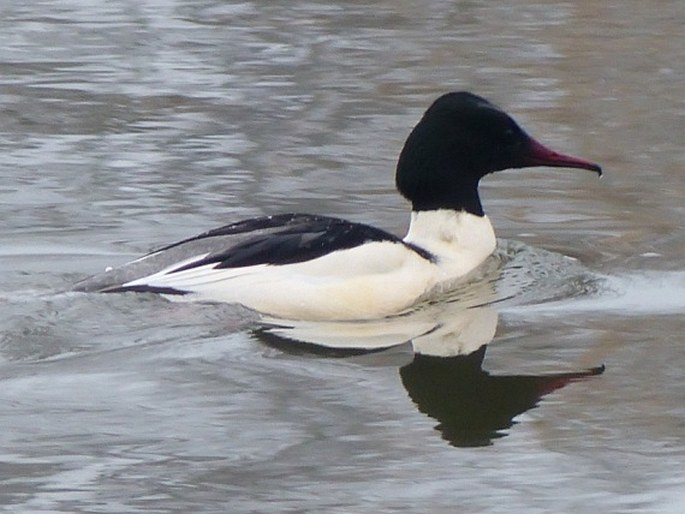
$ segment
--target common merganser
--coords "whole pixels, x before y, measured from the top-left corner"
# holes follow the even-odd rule
[[[377,228],[340,219],[306,214],[286,214],[255,218],[224,226],[157,250],[145,256],[76,284],[74,290],[89,292],[150,292],[183,299],[241,304],[263,314],[286,319],[315,320],[355,320],[379,318],[404,311],[437,290],[444,290],[478,267],[495,250],[496,240],[492,225],[484,213],[478,193],[479,180],[487,174],[505,169],[543,166],[588,169],[601,175],[600,165],[552,151],[528,136],[509,115],[487,100],[468,92],[452,92],[437,98],[411,132],[401,152],[396,171],[396,188],[412,205],[410,227],[404,239]]]

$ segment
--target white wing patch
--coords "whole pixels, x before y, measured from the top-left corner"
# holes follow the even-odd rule
[[[122,284],[122,287],[136,286],[141,285],[152,285],[157,280],[164,277],[178,269],[192,264],[201,260],[207,257],[210,253],[205,253],[203,254],[194,256],[185,260],[176,262],[169,266],[168,266],[153,274],[145,276],[135,280]],[[138,263],[157,254],[153,253],[132,261],[131,263]]]

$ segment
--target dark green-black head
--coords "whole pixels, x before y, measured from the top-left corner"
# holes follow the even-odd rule
[[[552,151],[530,137],[512,118],[499,108],[485,99],[468,92],[452,92],[439,97],[429,108],[410,134],[399,157],[396,176],[396,185],[401,194],[410,201],[414,211],[441,209],[463,210],[482,216],[483,212],[477,189],[480,178],[490,173],[507,169],[540,166],[578,168],[594,171],[601,175],[601,167],[594,163]]]

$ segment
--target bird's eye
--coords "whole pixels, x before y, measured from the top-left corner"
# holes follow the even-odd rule
[[[502,140],[505,146],[517,146],[520,142],[520,138],[517,131],[513,127],[508,127],[503,131],[502,136]]]

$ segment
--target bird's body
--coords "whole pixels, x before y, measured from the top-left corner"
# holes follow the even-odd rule
[[[511,118],[489,102],[469,93],[450,93],[437,99],[408,137],[398,163],[396,180],[399,191],[413,203],[409,231],[403,239],[375,227],[334,218],[303,214],[268,216],[231,224],[166,247],[130,263],[78,283],[76,290],[108,292],[151,292],[192,300],[238,303],[265,314],[288,319],[333,320],[377,318],[401,312],[440,289],[446,288],[478,267],[494,251],[496,243],[493,228],[483,212],[477,190],[478,182],[484,175],[501,169],[540,165],[574,167],[600,171],[598,165],[550,151],[526,135]]]

